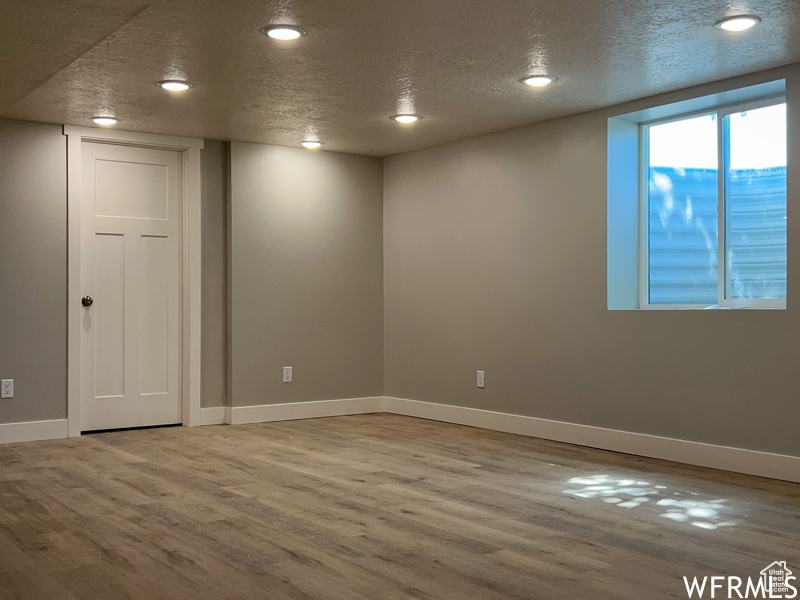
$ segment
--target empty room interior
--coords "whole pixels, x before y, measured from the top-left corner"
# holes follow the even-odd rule
[[[0,11],[0,599],[475,600],[540,599],[797,598],[800,566],[800,4],[793,0],[404,0],[3,0]]]

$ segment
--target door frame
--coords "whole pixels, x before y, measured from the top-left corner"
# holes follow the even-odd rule
[[[201,191],[202,187],[201,162],[202,139],[180,137],[65,125],[62,130],[67,139],[67,219],[68,225],[67,346],[67,413],[69,438],[81,435],[81,300],[82,295],[81,266],[82,143],[86,141],[176,151],[182,154],[181,261],[181,353],[180,366],[182,425],[187,426],[201,425],[201,266]]]

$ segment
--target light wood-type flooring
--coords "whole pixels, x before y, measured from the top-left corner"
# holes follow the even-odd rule
[[[786,483],[394,415],[379,414],[265,424],[120,431],[72,439],[0,446],[0,598],[5,599],[289,599],[359,600],[444,599],[611,599],[688,598],[682,577],[721,575],[754,576],[774,560],[784,560],[800,575],[800,485]]]

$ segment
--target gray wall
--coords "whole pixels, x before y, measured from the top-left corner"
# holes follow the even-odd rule
[[[392,157],[385,162],[384,212],[385,264],[385,395],[463,406],[800,456],[798,377],[800,341],[800,278],[795,277],[800,255],[800,147],[800,71],[793,67],[595,112]],[[786,311],[608,311],[606,293],[606,155],[607,117],[771,79],[788,75],[789,129],[789,299]],[[486,370],[486,390],[475,388],[477,369]]]
[[[382,160],[360,156],[233,142],[230,151],[230,325],[230,389],[234,406],[383,395]],[[282,384],[282,366],[294,367],[294,383]]]
[[[226,405],[226,211],[227,185],[226,178],[227,160],[225,143],[206,140],[201,154],[202,166],[202,267],[201,400],[201,407],[217,407]]]
[[[0,119],[0,280],[4,285],[0,298],[0,378],[15,379],[15,398],[0,400],[0,423],[66,418],[66,140],[59,126]]]

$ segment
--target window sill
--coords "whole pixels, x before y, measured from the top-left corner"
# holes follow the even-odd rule
[[[768,303],[758,304],[740,306],[725,306],[717,304],[713,305],[641,305],[638,310],[657,311],[682,311],[687,310],[691,311],[700,310],[786,310],[786,304]]]

